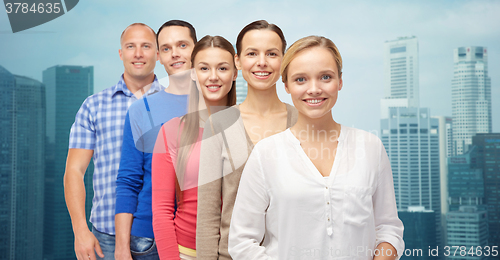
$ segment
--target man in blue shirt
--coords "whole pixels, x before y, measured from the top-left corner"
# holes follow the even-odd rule
[[[123,127],[127,110],[132,103],[143,96],[163,91],[163,87],[157,81],[154,70],[158,56],[155,32],[145,24],[136,23],[127,27],[121,34],[119,55],[124,64],[124,73],[117,84],[87,98],[77,113],[74,123],[71,128],[68,154],[64,178],[65,194],[66,203],[71,217],[75,240],[75,253],[78,259],[114,259],[115,239],[115,225],[114,221],[116,197],[116,178],[118,171],[121,153]],[[85,214],[85,188],[83,178],[92,156],[94,160],[93,188],[94,192],[93,204],[90,219],[93,225],[92,232],[88,229]]]
[[[158,93],[133,103],[130,107],[125,120],[122,153],[118,176],[116,182],[116,243],[115,258],[122,260],[139,259],[144,260],[159,259],[154,238],[152,222],[152,195],[151,172],[152,154],[157,135],[163,123],[185,114],[187,110],[187,95],[183,95],[186,88],[192,81],[190,76],[191,60],[191,53],[196,42],[195,30],[192,25],[184,21],[172,20],[161,26],[157,34],[157,41],[159,48],[160,60],[169,76],[169,87]]]

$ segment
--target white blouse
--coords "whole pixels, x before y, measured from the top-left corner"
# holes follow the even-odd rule
[[[229,252],[233,259],[371,259],[382,252],[374,250],[381,242],[387,242],[394,246],[400,255],[404,252],[403,225],[397,214],[392,173],[385,148],[378,137],[362,130],[341,126],[337,151],[329,178],[324,178],[304,152],[298,139],[288,130],[260,141],[255,147],[248,160],[242,175],[232,217],[229,238]],[[319,153],[325,153],[330,151],[324,150]]]

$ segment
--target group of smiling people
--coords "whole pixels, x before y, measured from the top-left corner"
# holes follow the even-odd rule
[[[283,32],[277,25],[261,20],[250,23],[241,30],[236,40],[236,53],[231,42],[220,36],[206,36],[198,41],[193,27],[187,22],[174,20],[164,24],[156,34],[157,55],[169,75],[169,86],[163,90],[153,74],[151,86],[132,88],[133,80],[151,63],[141,57],[146,50],[143,45],[131,46],[126,43],[149,33],[150,28],[141,24],[130,25],[122,34],[120,55],[125,65],[124,80],[128,89],[139,98],[130,105],[124,118],[123,141],[116,180],[113,230],[98,226],[100,210],[94,205],[91,220],[94,226],[93,234],[98,242],[91,252],[83,250],[75,226],[76,211],[68,190],[66,197],[75,232],[75,251],[79,259],[105,259],[112,251],[116,259],[390,259],[396,259],[404,249],[402,222],[398,219],[391,168],[384,146],[377,137],[367,132],[342,125],[334,120],[332,110],[343,87],[341,54],[335,44],[324,36],[310,36],[299,39],[288,48]],[[239,69],[249,89],[243,103],[236,105],[236,80]],[[281,78],[294,106],[279,101],[276,82]],[[108,234],[114,237],[112,250],[105,251],[99,236]],[[70,136],[69,163],[73,147]],[[74,124],[71,136],[79,131]],[[66,190],[71,185],[65,175]],[[133,52],[127,60],[127,51]]]

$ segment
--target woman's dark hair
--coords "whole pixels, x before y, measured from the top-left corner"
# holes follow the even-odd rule
[[[259,20],[251,23],[246,26],[242,29],[238,35],[236,43],[236,47],[238,56],[242,55],[241,54],[242,49],[242,42],[244,35],[248,32],[252,30],[256,30],[267,29],[272,31],[276,33],[280,38],[282,42],[282,54],[286,53],[285,52],[286,46],[286,41],[284,35],[282,31],[277,25],[268,23],[267,21],[263,20]]]
[[[190,36],[195,44],[197,43],[197,40],[195,28],[189,23],[185,21],[179,20],[172,20],[165,22],[158,30],[156,34],[157,47],[158,45],[158,36],[163,29],[170,26],[179,26],[188,28],[190,31]]]

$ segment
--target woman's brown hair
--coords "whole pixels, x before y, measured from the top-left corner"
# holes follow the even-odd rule
[[[200,96],[198,88],[192,88],[189,97],[188,113],[181,118],[181,125],[184,121],[184,126],[180,132],[179,139],[179,147],[176,165],[176,196],[178,204],[182,203],[182,191],[179,186],[184,184],[184,175],[189,157],[193,147],[196,143],[199,136],[199,109],[198,107]],[[194,47],[191,56],[191,63],[194,67],[194,61],[197,54],[201,51],[210,48],[219,48],[229,52],[232,58],[236,55],[232,44],[224,38],[220,36],[213,36],[207,35],[198,41]],[[227,107],[232,106],[236,104],[236,82],[233,81],[231,88],[227,95]],[[234,60],[233,60],[233,65],[235,69]]]
[[[248,32],[252,30],[256,30],[267,29],[272,31],[276,33],[280,38],[282,42],[282,54],[286,53],[285,52],[286,46],[286,41],[284,35],[282,31],[277,25],[268,23],[267,21],[263,20],[259,20],[251,23],[244,27],[240,32],[237,37],[236,46],[238,56],[242,55],[241,54],[242,49],[242,42],[244,35]]]

